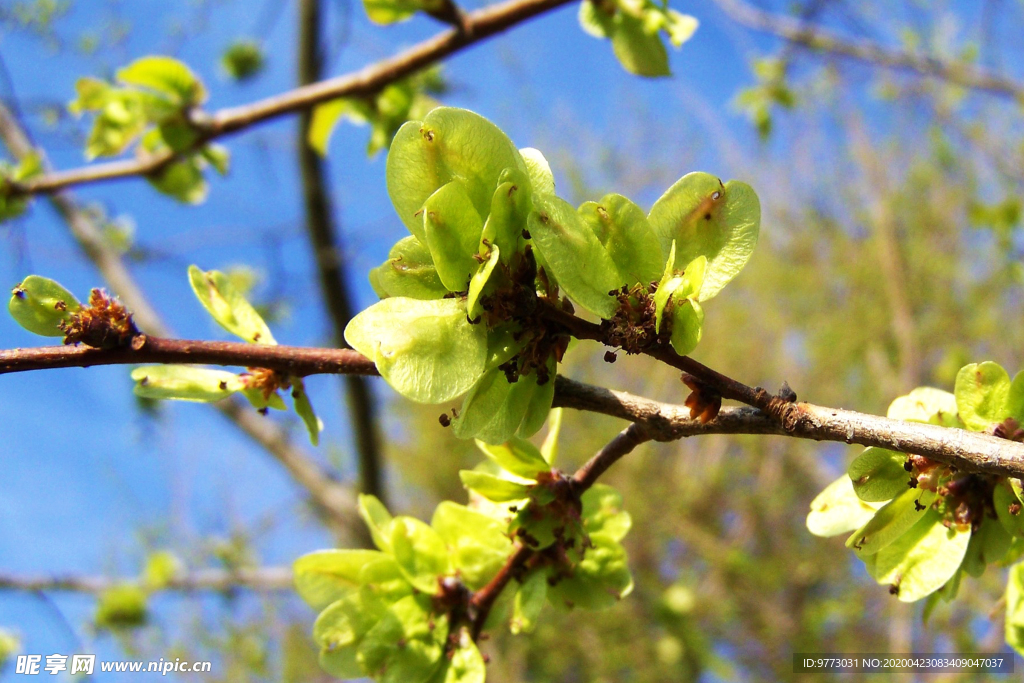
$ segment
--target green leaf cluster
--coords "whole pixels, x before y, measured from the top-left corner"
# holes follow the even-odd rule
[[[206,99],[206,90],[199,78],[183,63],[167,56],[146,56],[117,71],[114,83],[92,78],[82,78],[76,83],[77,99],[70,103],[69,110],[78,115],[89,111],[94,114],[93,125],[86,143],[86,158],[119,155],[138,141],[141,154],[175,153],[175,159],[149,176],[148,180],[158,190],[186,203],[199,203],[205,199],[208,188],[202,171],[210,165],[223,174],[227,172],[228,152],[219,146],[202,144],[202,134],[192,123],[190,115]]]
[[[12,185],[30,180],[41,175],[44,171],[41,155],[34,152],[24,156],[16,165],[8,162],[0,162],[0,222],[6,221],[21,215],[26,209],[30,198],[12,191]]]
[[[926,618],[940,598],[949,601],[957,595],[963,574],[980,577],[988,565],[1011,562],[1024,544],[1024,490],[1018,479],[963,472],[920,456],[909,456],[879,448],[867,448],[851,463],[847,472],[813,500],[806,524],[812,533],[825,537],[853,531],[846,543],[865,564],[870,575],[905,602],[912,602],[927,597]],[[1012,378],[996,363],[988,362],[964,366],[957,375],[953,393],[925,386],[893,401],[887,413],[889,418],[982,432],[1017,441],[1024,440],[1024,372]],[[1021,603],[1021,564],[1011,569],[1007,591],[1006,642],[1024,653],[1024,607]]]
[[[437,101],[431,96],[442,94],[447,87],[438,67],[434,67],[387,85],[380,92],[365,98],[341,98],[329,101],[314,108],[308,132],[308,143],[322,155],[326,156],[331,137],[339,121],[344,119],[356,125],[368,125],[371,130],[366,152],[372,157],[389,146],[400,127],[408,121],[421,119],[437,106]]]
[[[796,95],[786,82],[786,63],[781,59],[768,58],[754,61],[753,71],[757,81],[755,85],[740,91],[736,98],[736,106],[746,114],[757,130],[762,140],[770,136],[773,126],[773,111],[780,107],[787,110],[793,109],[797,103]]]
[[[696,18],[668,8],[667,3],[653,0],[584,0],[579,9],[579,22],[584,31],[595,37],[609,39],[616,57],[627,72],[641,76],[654,77],[671,75],[668,60],[668,53],[661,36],[665,35],[673,46],[677,49],[692,37],[699,24]]]
[[[130,374],[135,383],[135,395],[150,399],[169,399],[200,402],[215,402],[239,392],[258,410],[287,410],[279,390],[290,390],[294,408],[306,426],[312,445],[318,445],[322,424],[314,412],[301,377],[284,375],[270,370],[251,368],[249,372],[239,374],[228,371],[182,365],[155,365],[138,367]],[[190,284],[199,301],[216,322],[229,332],[250,343],[275,345],[276,341],[265,321],[234,284],[229,276],[219,271],[203,271],[193,264],[189,269]]]
[[[532,631],[546,602],[562,609],[575,608],[598,609],[607,608],[629,593],[634,585],[621,541],[630,529],[632,519],[622,508],[622,497],[610,486],[596,485],[579,496],[553,465],[561,417],[558,411],[542,448],[518,438],[499,446],[476,442],[488,458],[482,469],[460,473],[472,499],[470,507],[446,501],[437,506],[429,525],[411,517],[394,516],[373,496],[359,495],[358,509],[377,549],[323,550],[300,557],[294,565],[296,591],[309,605],[320,612],[313,629],[323,669],[340,678],[370,677],[379,681],[411,681],[483,683],[483,659],[470,635],[474,594],[489,585],[518,549],[512,539],[537,551],[494,604],[483,625],[489,628],[505,622],[514,634]]]
[[[455,503],[443,502],[437,507],[430,525],[411,517],[393,517],[375,497],[363,495],[359,499],[359,512],[370,531],[377,550],[330,550],[315,552],[299,558],[294,565],[296,589],[306,602],[321,612],[312,633],[320,648],[320,663],[327,672],[340,678],[371,677],[379,681],[409,682],[482,683],[484,677],[483,658],[464,630],[469,591],[481,588],[496,573],[514,549],[502,524],[486,515]]]
[[[508,532],[523,544],[540,552],[542,560],[534,571],[543,578],[530,577],[523,581],[513,601],[510,629],[515,633],[531,631],[545,600],[558,608],[605,609],[632,591],[633,581],[628,565],[626,552],[621,543],[632,524],[630,514],[624,510],[621,495],[608,485],[596,484],[576,498],[570,479],[553,468],[558,430],[552,430],[543,447],[539,449],[524,439],[514,439],[497,447],[477,440],[478,447],[488,458],[488,462],[474,470],[461,470],[460,477],[478,505],[494,516],[508,521]]]
[[[221,66],[225,73],[232,79],[240,82],[249,80],[257,76],[265,67],[265,55],[261,43],[255,40],[243,39],[234,42],[226,49],[221,58]]]
[[[412,234],[394,245],[386,262],[370,273],[371,284],[383,300],[353,318],[344,335],[352,347],[373,359],[385,380],[402,395],[421,403],[444,403],[466,394],[452,426],[458,436],[498,444],[537,433],[547,416],[553,396],[553,378],[569,339],[549,332],[537,312],[542,304],[572,310],[563,295],[580,307],[604,319],[623,318],[614,324],[642,330],[651,345],[659,334],[680,353],[689,353],[700,339],[704,312],[698,302],[711,298],[744,267],[756,243],[761,212],[756,195],[746,184],[691,172],[671,187],[647,214],[625,196],[611,194],[576,209],[555,194],[553,174],[543,155],[535,149],[517,149],[498,127],[477,114],[461,109],[436,108],[421,121],[406,122],[395,135],[386,164],[388,191],[400,219]],[[650,314],[657,296],[657,320]]]

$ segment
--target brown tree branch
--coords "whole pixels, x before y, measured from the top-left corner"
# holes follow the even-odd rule
[[[639,445],[653,439],[641,423],[635,422],[622,431],[587,462],[577,470],[572,479],[576,486],[578,491],[582,492],[590,488],[602,474],[606,471],[618,460],[631,452]]]
[[[343,332],[354,314],[351,294],[348,286],[340,242],[334,219],[324,162],[307,141],[312,119],[312,109],[306,109],[301,112],[297,138],[298,160],[302,182],[307,231],[309,235],[322,296],[333,327],[333,344],[340,348],[348,347]],[[377,409],[369,385],[363,377],[348,373],[343,379],[349,415],[349,424],[354,436],[357,455],[360,490],[387,503],[382,476],[382,450]],[[316,83],[322,76],[320,27],[322,23],[319,0],[299,0],[298,68],[300,86]]]
[[[231,571],[214,569],[197,570],[171,580],[159,591],[179,591],[184,592],[207,591],[228,591],[241,588],[260,592],[281,591],[294,591],[292,571],[288,568],[239,569]],[[57,576],[22,576],[0,573],[0,590],[8,590],[38,592],[58,591],[97,594],[116,586],[140,583],[138,578],[122,579],[94,576],[65,575]]]
[[[152,363],[163,364],[197,364],[269,368],[289,375],[302,377],[315,374],[339,374],[374,375],[378,373],[372,361],[361,354],[349,349],[317,348],[251,344],[243,342],[176,340],[140,335],[133,340],[130,348],[105,350],[86,346],[58,346],[0,350],[0,374],[42,369]]]
[[[307,454],[290,442],[283,430],[252,412],[244,401],[228,399],[215,404],[217,410],[282,464],[296,482],[308,491],[313,501],[324,513],[329,525],[335,533],[364,533],[364,525],[358,522],[354,497],[349,489],[327,473]],[[92,217],[79,208],[72,195],[65,190],[49,194],[49,201],[65,221],[72,236],[112,289],[132,311],[135,321],[150,334],[169,336],[171,332],[128,270],[120,254],[110,246]],[[25,131],[7,108],[0,104],[0,137],[16,159],[21,159],[33,152],[42,152],[33,148]],[[45,168],[49,166],[43,155],[42,162]]]
[[[723,409],[717,418],[705,424],[689,418],[689,409],[556,377],[554,405],[602,413],[642,424],[651,439],[662,441],[703,434],[771,434],[880,447],[904,453],[920,455],[967,470],[1024,478],[1024,444],[977,432],[904,421],[805,403],[792,403],[727,378],[726,386],[737,385],[745,389],[734,393],[768,399],[767,404],[777,412],[772,413],[759,409]],[[31,369],[148,362],[205,362],[233,366],[267,367],[297,374],[345,373],[375,374],[372,361],[351,350],[272,346],[229,342],[200,342],[146,338],[139,351],[90,349],[82,347],[52,347],[0,351],[0,374]],[[709,382],[724,376],[686,357],[665,355],[675,366],[682,365],[689,371],[705,372]],[[577,319],[579,328],[584,331],[594,324]],[[161,360],[146,355],[150,343]],[[293,351],[300,353],[300,360],[283,358]],[[245,414],[255,416],[250,410],[242,409]]]
[[[484,40],[543,13],[568,3],[572,0],[511,0],[464,15],[461,27],[447,30],[396,55],[352,73],[303,86],[250,104],[220,110],[211,114],[197,113],[192,115],[193,124],[199,133],[198,146],[217,138],[274,118],[304,110],[326,101],[342,97],[353,98],[374,94],[387,85],[412,74],[464,48]],[[51,193],[73,186],[150,174],[159,170],[176,158],[172,153],[146,156],[142,158],[101,163],[63,171],[49,172],[32,180],[10,186],[10,191],[23,194]]]
[[[845,38],[826,29],[808,24],[797,19],[765,12],[741,0],[714,0],[735,21],[754,30],[769,33],[811,50],[831,53],[887,68],[910,71],[926,76],[934,77],[965,87],[1019,100],[1024,98],[1024,84],[975,66],[953,63],[937,57],[913,53],[883,46],[868,41]]]

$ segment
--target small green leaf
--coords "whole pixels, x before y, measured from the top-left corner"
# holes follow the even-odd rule
[[[492,245],[500,248],[503,261],[510,264],[514,255],[522,252],[526,237],[524,231],[528,225],[528,219],[532,206],[532,196],[531,183],[526,171],[516,168],[508,168],[503,171],[499,178],[499,183],[492,196],[489,214],[480,236],[479,250],[482,254]]]
[[[568,295],[586,309],[605,319],[611,318],[617,307],[616,301],[608,293],[620,287],[618,272],[609,254],[595,234],[582,220],[577,212],[565,201],[553,195],[538,194],[534,196],[536,211],[530,215],[528,228],[535,248],[542,254],[545,263]]]
[[[208,193],[208,185],[204,177],[196,155],[192,155],[183,159],[172,162],[147,177],[151,185],[159,191],[187,204],[199,204],[206,200]]]
[[[679,48],[692,37],[699,26],[699,21],[693,16],[683,14],[669,8],[665,14],[665,18],[662,28],[668,35],[671,43],[674,47]]]
[[[524,161],[533,191],[542,193],[555,194],[555,182],[551,168],[547,160],[541,152],[534,148],[521,148],[519,152]]]
[[[440,589],[438,579],[451,571],[447,548],[443,540],[435,530],[420,520],[410,517],[395,517],[390,526],[390,545],[393,554],[407,580],[417,589],[427,594],[436,594]]]
[[[380,551],[356,549],[347,550],[323,550],[307,554],[296,560],[293,566],[295,587],[301,598],[314,609],[321,609],[347,595],[364,584],[361,574],[365,566],[373,562],[394,561],[388,555]]]
[[[554,358],[548,358],[548,375],[550,379],[543,384],[537,384],[537,388],[533,391],[525,414],[515,435],[521,438],[530,438],[542,428],[548,417],[554,397],[556,368],[556,362]],[[529,381],[536,374],[524,378]]]
[[[1009,404],[1011,381],[1006,371],[996,363],[988,361],[979,364],[971,364],[962,368],[957,375],[954,392],[960,418],[969,429],[975,431],[985,431],[1009,416]]]
[[[513,634],[528,633],[532,632],[536,626],[541,611],[546,600],[548,586],[547,577],[543,571],[534,571],[520,586],[515,596],[513,607],[513,613],[509,628]]]
[[[587,202],[581,205],[578,211],[582,219],[595,233],[608,252],[618,272],[620,284],[628,285],[639,284],[647,285],[661,277],[664,257],[659,239],[651,227],[642,209],[626,197],[616,194],[607,194],[598,202]]]
[[[431,527],[436,530],[447,546],[452,565],[468,588],[476,590],[484,586],[500,569],[514,549],[506,532],[507,525],[487,515],[446,500],[437,506],[431,521]]]
[[[1024,508],[1020,499],[1006,479],[997,483],[993,492],[993,504],[998,520],[1006,531],[1011,535],[1017,537],[1024,537]]]
[[[962,570],[969,575],[976,578],[981,576],[988,565],[1001,561],[1006,555],[1012,542],[1012,538],[999,520],[986,516],[977,530],[972,533],[962,565]]]
[[[506,480],[484,472],[461,470],[459,475],[464,487],[477,493],[490,501],[499,503],[527,499],[530,495],[530,489],[529,485]]]
[[[469,390],[485,372],[488,346],[486,326],[470,324],[466,316],[465,301],[450,299],[423,301],[401,297],[383,300],[352,318],[345,331],[346,341],[356,350],[373,359],[383,378],[398,392],[410,399],[422,403],[441,403],[452,399]]]
[[[229,277],[219,271],[203,271],[193,264],[188,271],[191,286],[197,297],[207,311],[223,328],[248,342],[276,345],[273,335],[262,318],[245,298],[233,286]]]
[[[21,640],[13,633],[5,629],[0,629],[0,669],[4,668],[11,657],[22,650]]]
[[[351,106],[350,100],[343,98],[337,98],[314,107],[307,134],[307,140],[309,145],[322,156],[326,157],[331,136],[340,118],[348,112]]]
[[[557,457],[558,449],[558,442],[561,429],[563,414],[563,408],[557,408],[550,411],[550,416],[548,432],[540,448],[540,452],[549,466],[553,466]]]
[[[134,368],[130,377],[136,382],[134,393],[138,396],[153,399],[169,399],[200,402],[213,402],[221,400],[243,389],[244,385],[239,376],[231,372],[180,365],[156,365]]]
[[[132,628],[144,625],[148,621],[147,594],[140,586],[132,584],[119,584],[106,589],[99,594],[94,621],[97,628],[115,630]]]
[[[670,308],[671,318],[671,344],[676,353],[682,356],[689,354],[695,349],[702,337],[702,328],[704,317],[703,309],[695,300],[688,298],[678,299],[673,297]]]
[[[258,387],[244,387],[241,392],[254,408],[258,410],[262,410],[267,408],[286,412],[287,408],[280,394],[275,391],[265,396],[263,390]]]
[[[388,605],[367,587],[352,590],[326,608],[318,617],[313,627],[313,639],[320,647],[320,664],[329,674],[342,678],[355,678],[364,676],[365,672],[357,660],[358,646],[387,613]]]
[[[228,175],[230,167],[230,151],[224,146],[210,143],[204,146],[199,151],[200,156],[207,162],[222,176]]]
[[[319,442],[319,435],[323,428],[323,422],[317,417],[311,404],[302,379],[297,377],[291,377],[290,380],[292,386],[291,393],[295,410],[297,414],[301,417],[307,429],[312,446],[317,446]]]
[[[148,56],[137,60],[117,72],[117,79],[124,83],[150,89],[170,99],[181,108],[201,104],[206,98],[205,90],[201,82],[185,64],[172,58],[163,56]]]
[[[391,553],[390,538],[390,526],[393,519],[381,501],[374,496],[366,494],[359,494],[357,501],[357,506],[359,514],[368,528],[375,545],[382,551]]]
[[[384,25],[405,21],[412,17],[421,7],[421,3],[416,0],[363,0],[363,5],[369,19],[375,24]]]
[[[60,328],[61,323],[71,323],[71,314],[80,309],[81,305],[73,295],[56,281],[40,276],[30,275],[12,289],[12,294],[9,304],[9,313],[17,323],[30,332],[38,335],[54,337],[63,337],[64,333]]]
[[[663,249],[668,252],[674,239],[677,244],[677,263],[688,263],[702,255],[708,258],[707,272],[697,300],[704,301],[713,297],[740,272],[750,257],[758,238],[760,219],[760,206],[757,196],[749,186],[742,182],[730,181],[723,185],[719,179],[706,173],[690,173],[679,180],[662,195],[652,208],[649,215],[650,224],[661,240]]]
[[[942,414],[955,416],[958,410],[954,394],[931,387],[920,387],[913,390],[908,394],[897,398],[890,405],[886,415],[891,419],[897,419],[925,423],[929,422],[937,415]]]
[[[146,562],[142,577],[143,583],[148,590],[159,590],[165,588],[185,571],[184,563],[173,553],[165,550],[155,552],[148,556]]]
[[[253,40],[237,40],[230,45],[221,57],[221,67],[230,78],[240,82],[252,79],[262,71],[265,65],[264,53],[260,42]]]
[[[458,417],[452,422],[453,432],[458,439],[476,438],[488,443],[503,443],[514,436],[523,421],[533,396],[539,389],[535,374],[519,378],[515,383],[509,383],[503,370],[496,368],[489,371],[475,384],[466,397]]]
[[[359,644],[357,659],[365,674],[383,683],[421,683],[428,680],[440,665],[444,650],[443,645],[447,638],[448,626],[446,617],[433,617],[416,596],[409,596],[391,605],[380,620],[365,636]]]
[[[896,587],[899,600],[903,602],[914,602],[941,588],[956,572],[963,560],[971,535],[970,527],[962,529],[955,525],[946,529],[941,513],[933,509],[927,511],[922,519],[903,535],[879,551],[875,561],[873,574],[878,582]]]
[[[584,521],[585,529],[588,534],[599,533],[603,534],[615,541],[621,541],[631,528],[632,522],[631,516],[623,508],[622,496],[613,487],[602,484],[595,484],[583,494],[581,501],[583,506],[581,515]]]
[[[1024,563],[1017,563],[1010,568],[1005,596],[1006,605],[1005,624],[1005,634],[1006,642],[1020,654],[1024,654]]]
[[[919,489],[909,489],[879,509],[871,519],[850,536],[846,543],[847,547],[858,551],[861,556],[877,553],[900,537],[924,518],[924,514],[935,497],[935,492]]]
[[[471,320],[475,320],[483,312],[480,303],[480,299],[500,258],[500,251],[498,245],[492,245],[487,259],[479,268],[470,280],[467,299],[467,315]]]
[[[403,297],[426,300],[439,299],[448,294],[448,290],[441,282],[428,249],[416,237],[409,235],[398,242],[392,247],[387,261],[371,272],[371,281],[381,298],[394,297]]]
[[[904,454],[873,447],[865,450],[850,465],[848,473],[858,497],[867,502],[882,502],[890,500],[907,490],[910,477],[904,466],[907,458]]]
[[[466,291],[469,280],[479,265],[475,259],[483,228],[483,221],[473,204],[465,187],[460,181],[454,180],[441,187],[426,200],[423,211],[425,241],[440,278],[449,291]]]
[[[613,52],[625,70],[636,75],[649,77],[671,76],[666,48],[656,31],[652,32],[647,28],[642,20],[620,11],[613,17],[611,29],[611,37]]]
[[[591,547],[587,548],[583,560],[574,567],[571,575],[558,581],[548,588],[547,597],[552,604],[563,609],[576,607],[593,610],[610,608],[633,590],[633,580],[628,565],[626,553],[623,547],[605,534],[590,534]]]
[[[535,480],[540,472],[550,472],[550,466],[536,446],[522,438],[512,437],[506,442],[499,445],[493,445],[477,440],[477,446],[486,456],[506,471],[526,479]]]
[[[578,13],[578,20],[581,27],[585,32],[597,38],[607,38],[613,33],[613,24],[614,12],[608,12],[590,0],[584,0],[580,5]]]
[[[489,215],[492,196],[503,171],[511,167],[526,172],[525,163],[507,136],[493,123],[470,111],[441,107],[430,112],[423,121],[408,121],[396,133],[388,155],[386,173],[388,192],[400,218],[412,234],[424,242],[423,223],[419,213],[428,197],[441,187],[455,179],[462,181],[478,214],[482,217]]]
[[[856,496],[850,477],[845,473],[824,489],[810,504],[811,510],[805,522],[810,533],[820,537],[830,537],[849,532],[862,526],[874,516],[878,506],[866,503]]]
[[[445,663],[430,680],[430,683],[484,683],[486,674],[485,662],[476,645],[469,636],[464,628],[459,636],[458,646],[453,652],[450,660]]]

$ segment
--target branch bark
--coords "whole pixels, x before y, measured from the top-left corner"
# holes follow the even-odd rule
[[[462,49],[491,37],[540,14],[567,4],[572,0],[510,0],[465,15],[461,26],[443,32],[391,57],[352,73],[303,86],[250,104],[225,109],[209,114],[199,112],[192,114],[192,121],[199,134],[198,145],[271,119],[305,110],[323,102],[342,97],[360,97],[373,94],[389,84],[414,73]],[[63,171],[49,172],[30,181],[11,185],[10,190],[22,194],[52,193],[73,186],[126,178],[154,173],[175,159],[174,154],[157,154],[138,159],[107,162]]]
[[[312,120],[312,109],[301,111],[297,142],[298,161],[302,180],[307,231],[309,235],[321,291],[333,328],[334,346],[345,348],[344,330],[353,316],[352,296],[347,283],[344,261],[332,209],[325,164],[307,140]],[[363,377],[350,374],[343,378],[349,415],[349,422],[356,444],[360,490],[387,502],[382,479],[382,463],[381,442],[377,409],[369,386]],[[299,0],[299,34],[298,45],[299,80],[301,87],[313,84],[322,77],[320,38],[321,13],[319,0]]]
[[[936,57],[893,49],[872,42],[845,38],[820,27],[809,25],[796,19],[763,11],[741,0],[715,0],[719,7],[736,22],[755,30],[775,35],[792,43],[814,51],[827,52],[887,68],[916,72],[921,75],[935,77],[955,84],[1005,97],[1020,99],[1024,96],[1024,84],[975,66],[952,63]]]
[[[717,418],[704,424],[690,418],[688,408],[580,383],[560,376],[556,378],[554,406],[598,412],[642,424],[651,440],[666,441],[703,434],[769,434],[880,447],[904,453],[920,455],[967,470],[1024,478],[1024,445],[983,433],[903,421],[807,403],[788,402],[761,389],[754,389],[728,378],[726,386],[736,385],[745,389],[733,393],[751,395],[770,406],[771,412],[757,407],[723,409]],[[345,373],[374,374],[373,362],[351,350],[271,346],[228,342],[198,342],[147,338],[140,350],[103,350],[80,347],[52,347],[0,351],[0,373],[48,368],[152,362],[145,349],[152,343],[164,362],[196,362],[205,356],[212,363],[221,365],[277,368],[297,374]],[[672,365],[707,373],[699,378],[710,381],[725,376],[689,358],[666,356]],[[261,425],[269,424],[245,407],[238,410]],[[293,351],[300,353],[301,360],[282,359]],[[576,319],[584,332],[594,324]],[[351,506],[344,513],[345,520],[355,519]],[[345,489],[344,499],[351,501],[351,493]],[[240,355],[232,356],[236,346]]]
[[[212,569],[198,570],[171,580],[161,591],[195,592],[200,591],[228,591],[241,588],[265,592],[294,590],[292,571],[287,568],[240,569],[233,571]],[[21,576],[9,574],[0,574],[0,590],[40,592],[58,591],[97,594],[116,586],[127,584],[138,584],[138,578],[129,579],[94,576],[62,575],[58,576]]]

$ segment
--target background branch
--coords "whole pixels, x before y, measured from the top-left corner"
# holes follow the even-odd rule
[[[939,58],[886,47],[868,41],[845,38],[823,28],[790,17],[769,13],[740,0],[714,0],[730,18],[749,28],[775,35],[792,43],[812,50],[831,53],[887,68],[912,71],[925,76],[935,77],[959,85],[1001,96],[1019,99],[1024,97],[1024,85],[1006,77],[975,66],[953,63]]]
[[[307,141],[312,119],[312,109],[304,109],[301,113],[296,144],[302,183],[306,222],[322,296],[332,325],[334,346],[341,348],[349,347],[344,337],[344,330],[353,316],[352,296],[346,280],[345,264],[331,204],[325,163]],[[376,496],[387,505],[382,476],[381,441],[376,406],[369,386],[363,377],[348,373],[343,379],[349,415],[349,424],[354,436],[357,454],[360,491]],[[320,46],[321,6],[319,0],[299,0],[298,68],[300,85],[305,86],[316,82],[322,77],[322,55]]]
[[[294,591],[292,571],[284,567],[269,568],[226,570],[211,569],[197,570],[171,580],[160,591],[228,591],[241,588],[257,591]],[[0,573],[0,590],[35,591],[43,592],[56,591],[98,594],[115,586],[139,583],[137,578],[117,578],[69,575],[59,576],[22,576]]]
[[[389,84],[416,72],[466,47],[482,41],[545,12],[568,3],[572,0],[511,0],[464,15],[463,26],[445,31],[402,52],[352,73],[303,86],[250,104],[224,109],[211,114],[195,113],[191,120],[200,133],[196,146],[271,119],[308,109],[319,103],[342,97],[360,97],[373,94]],[[14,191],[24,194],[50,193],[73,186],[149,174],[157,171],[174,159],[176,155],[168,153],[148,156],[138,159],[107,162],[64,171],[49,172],[30,181],[10,186]]]

